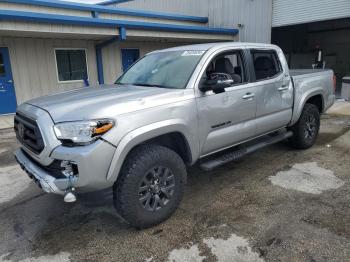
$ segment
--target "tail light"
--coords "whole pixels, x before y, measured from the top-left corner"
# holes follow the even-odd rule
[[[336,77],[334,73],[333,78],[333,82],[334,94],[336,90]]]

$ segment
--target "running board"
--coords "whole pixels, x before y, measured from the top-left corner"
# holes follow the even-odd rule
[[[249,146],[220,155],[217,157],[201,163],[200,168],[205,171],[210,171],[218,167],[230,162],[234,160],[238,160],[244,156],[254,152],[260,149],[279,142],[291,137],[294,133],[292,131],[288,131],[283,133],[272,136],[268,136],[263,140],[255,144],[253,144]]]

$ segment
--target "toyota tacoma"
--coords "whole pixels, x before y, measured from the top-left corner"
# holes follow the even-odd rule
[[[291,146],[298,149],[307,149],[314,144],[319,131],[320,117],[335,101],[333,70],[289,70],[284,54],[279,47],[267,44],[239,43],[229,42],[183,46],[149,53],[135,63],[111,85],[100,85],[37,98],[21,104],[17,109],[14,128],[21,147],[14,153],[18,163],[43,190],[50,193],[61,194],[66,202],[74,202],[81,193],[112,189],[114,205],[118,213],[130,224],[139,228],[151,227],[167,219],[177,208],[183,196],[186,182],[186,167],[196,164],[204,170],[210,170],[277,142],[288,140]]]

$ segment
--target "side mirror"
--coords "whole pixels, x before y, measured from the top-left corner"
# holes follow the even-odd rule
[[[221,93],[225,91],[225,87],[226,88],[230,86],[234,83],[234,80],[230,79],[207,79],[200,85],[199,89],[203,92],[212,91],[215,93]]]

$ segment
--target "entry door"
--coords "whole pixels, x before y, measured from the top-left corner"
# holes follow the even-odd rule
[[[13,113],[16,111],[17,101],[16,103],[16,98],[13,81],[8,48],[4,47],[0,47],[0,114],[4,114]]]
[[[124,72],[135,62],[139,59],[140,54],[139,49],[123,49],[121,50],[122,56],[122,60],[123,72]]]

